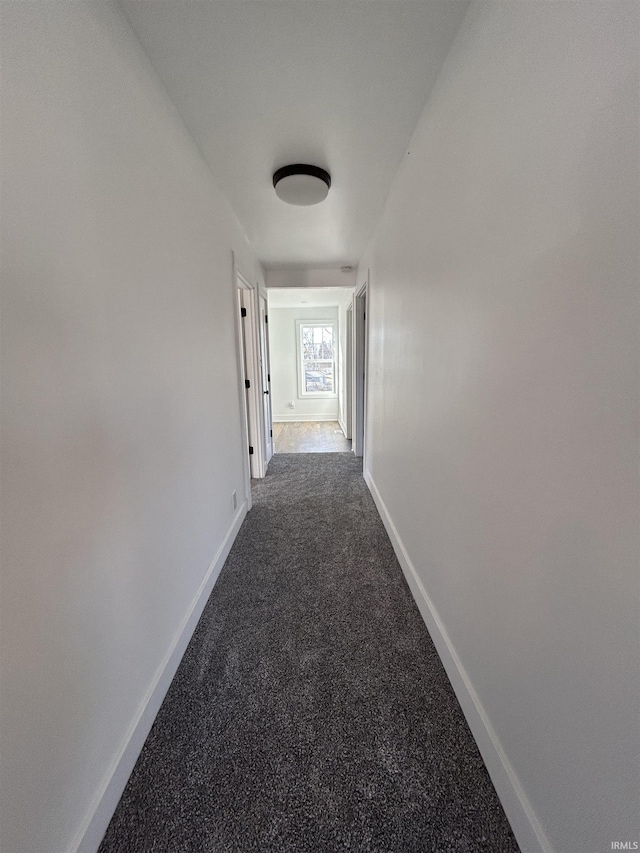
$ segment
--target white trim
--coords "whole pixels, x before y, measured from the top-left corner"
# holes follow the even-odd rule
[[[346,351],[345,353],[343,371],[345,383],[344,394],[344,426],[341,422],[341,427],[346,438],[350,440],[353,438],[352,432],[353,418],[353,376],[354,372],[353,355],[354,326],[353,317],[353,305],[354,299],[352,294],[351,300],[345,311],[345,315],[344,319],[346,328]]]
[[[245,323],[238,317],[238,353],[239,365],[242,376],[240,387],[247,417],[249,444],[255,450],[249,458],[250,476],[257,479],[263,478],[266,473],[266,451],[264,417],[262,377],[259,359],[260,346],[259,333],[259,303],[256,288],[242,272],[236,263],[234,257],[235,282],[241,305],[246,311]],[[249,379],[250,385],[249,389],[244,388],[244,379]]]
[[[338,422],[338,414],[324,414],[288,414],[273,416],[273,423],[282,422],[302,422],[325,421],[334,421]]]
[[[154,676],[149,687],[89,808],[86,815],[69,848],[73,853],[95,853],[103,837],[139,755],[201,615],[247,512],[247,502],[243,501],[180,625],[168,650]]]
[[[353,450],[356,456],[361,457],[365,456],[367,421],[368,344],[369,304],[369,271],[367,271],[367,279],[355,293],[353,303],[353,320],[354,324],[353,347],[353,409],[352,428]]]
[[[346,439],[347,433],[346,426],[342,419],[338,416],[338,423]]]
[[[244,367],[244,358],[242,338],[242,321],[240,315],[240,304],[241,300],[238,283],[239,273],[235,259],[235,254],[232,249],[232,267],[233,309],[235,317],[234,330],[236,349],[236,355],[238,398],[242,423],[242,432],[241,439],[245,492],[248,511],[252,506],[251,481],[250,464],[247,447],[249,439],[249,416],[244,385],[245,372]]]
[[[264,463],[264,473],[266,477],[266,471],[270,460],[273,455],[273,433],[272,400],[270,376],[270,357],[268,323],[268,298],[264,295],[258,292],[258,316],[259,342],[260,346],[259,353],[261,386],[263,409]]]
[[[364,469],[363,475],[375,503],[411,591],[450,680],[520,847],[527,853],[553,853],[553,849],[528,799],[514,770],[448,634],[446,627],[423,585],[413,564],[400,538],[389,513],[369,471]]]
[[[371,281],[370,268],[367,268],[367,273],[366,286],[363,287],[362,292],[365,299],[365,311],[366,313],[364,325],[364,370],[365,376],[363,394],[363,405],[364,411],[363,415],[362,454],[364,460],[367,461],[367,437],[369,418],[368,412],[369,390],[369,350],[371,306]]]

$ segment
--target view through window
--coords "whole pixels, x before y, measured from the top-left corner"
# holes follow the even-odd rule
[[[302,395],[335,394],[336,385],[335,380],[335,326],[331,323],[300,323],[298,343],[299,343],[300,363],[301,391]]]

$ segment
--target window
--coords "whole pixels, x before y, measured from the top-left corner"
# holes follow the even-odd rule
[[[298,321],[298,343],[300,391],[300,396],[336,396],[335,344],[335,324],[331,322],[313,322]]]

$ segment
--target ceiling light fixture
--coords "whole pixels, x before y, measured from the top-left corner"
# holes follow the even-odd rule
[[[305,164],[296,164],[280,168],[273,174],[273,185],[279,198],[289,204],[304,206],[318,204],[326,198],[331,184],[331,178],[328,172],[321,168]]]

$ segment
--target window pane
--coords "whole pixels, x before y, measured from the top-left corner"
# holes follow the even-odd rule
[[[333,328],[320,326],[302,326],[303,360],[333,359]]]
[[[321,362],[305,361],[305,392],[333,392],[333,363]]]

